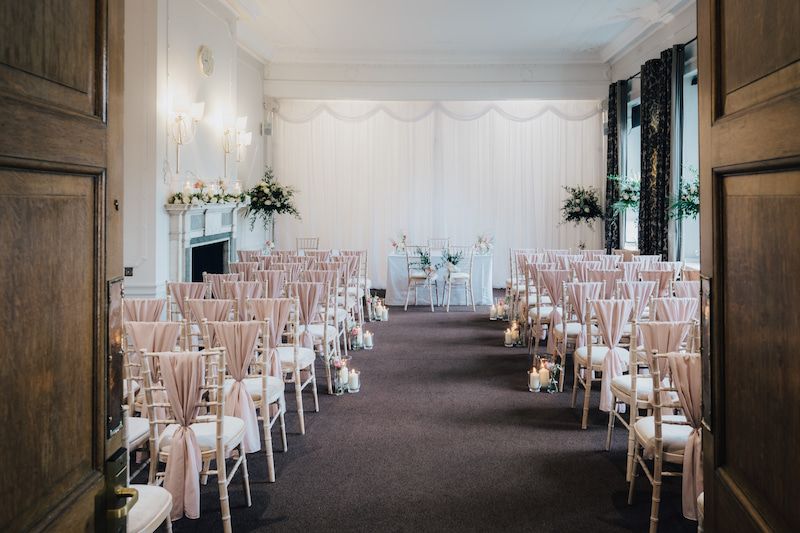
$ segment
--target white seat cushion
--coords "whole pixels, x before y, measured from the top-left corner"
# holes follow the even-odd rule
[[[344,322],[348,318],[349,314],[346,310],[336,307],[338,308],[330,308],[328,311],[328,318],[331,319],[335,318],[336,323]]]
[[[592,346],[592,368],[599,370],[602,365],[604,359],[609,350],[606,346]],[[587,363],[588,353],[588,347],[584,346],[575,350],[574,355],[575,359],[581,366],[588,367]],[[627,350],[623,349],[618,349],[618,351],[625,361],[629,361],[629,354]]]
[[[465,272],[453,272],[449,274],[449,278],[451,282],[464,282],[469,280],[469,274]]]
[[[688,437],[692,430],[691,426],[687,425],[662,424],[662,436],[663,448],[666,453],[679,454],[684,451]],[[652,453],[655,447],[655,421],[653,416],[642,418],[635,423],[634,428],[638,442],[648,451]],[[685,417],[681,415],[664,415],[661,420],[668,421],[686,421]]]
[[[539,317],[544,318],[548,317],[552,313],[553,307],[541,306],[539,308]],[[530,308],[528,315],[532,320],[536,320],[537,316],[537,308]]]
[[[324,329],[325,325],[321,324],[311,324],[308,328],[313,337],[315,341],[322,341],[323,337]],[[327,325],[327,338],[329,342],[334,341],[337,337],[338,331],[336,327],[331,325]],[[297,332],[301,333],[305,331],[305,325],[300,325]]]
[[[127,428],[128,441],[133,446],[139,446],[149,435],[149,419],[147,418],[129,416],[127,419]]]
[[[312,365],[315,359],[315,353],[311,348],[299,347],[298,352],[297,359],[300,369],[306,368]],[[282,368],[288,368],[294,365],[294,348],[291,346],[282,346],[277,348],[280,355]]]
[[[162,487],[153,485],[130,485],[130,487],[136,489],[138,493],[138,501],[131,509],[127,516],[127,533],[152,532],[166,520],[170,520],[169,515],[172,508],[172,497],[170,493]]]
[[[616,397],[629,399],[631,395],[631,376],[626,374],[612,379],[610,386],[612,391]],[[647,402],[649,397],[653,390],[651,377],[648,375],[638,375],[636,381],[637,395],[639,402]]]
[[[566,322],[566,331],[569,336],[577,336],[581,331],[585,331],[585,326],[577,322]],[[561,338],[563,338],[564,334],[564,327],[565,323],[561,321],[561,323],[555,326],[554,329],[555,334]],[[594,325],[592,330],[593,332],[597,329]]]
[[[272,376],[267,376],[267,404],[273,403],[279,399],[284,392],[285,386],[283,379]],[[262,394],[262,377],[251,377],[243,380],[246,389],[252,398],[254,402],[260,402]],[[234,379],[226,379],[224,386],[224,391],[227,396],[234,382]]]
[[[216,422],[209,421],[192,424],[190,427],[194,430],[201,452],[208,452],[216,449]],[[223,426],[223,442],[227,448],[234,445],[241,439],[244,432],[244,423],[242,419],[234,417],[225,416]],[[163,452],[169,452],[172,436],[179,426],[178,424],[170,424],[159,436],[159,450]]]

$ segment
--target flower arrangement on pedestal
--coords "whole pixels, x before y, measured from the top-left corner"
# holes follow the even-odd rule
[[[564,189],[569,193],[569,197],[566,199],[562,208],[562,224],[569,223],[579,224],[585,222],[590,229],[594,220],[603,217],[603,212],[599,200],[599,193],[598,188],[578,186],[574,187],[564,186]]]
[[[251,218],[250,229],[252,230],[257,219],[261,218],[265,229],[267,229],[274,216],[280,214],[289,214],[300,219],[299,212],[293,204],[293,197],[296,191],[293,187],[279,184],[270,167],[266,167],[263,179],[246,193],[250,198],[250,203],[247,208],[245,215]]]
[[[394,253],[404,254],[406,250],[406,241],[407,237],[406,233],[401,231],[396,238],[390,238],[390,242],[392,243]]]
[[[638,211],[639,207],[640,191],[640,182],[623,176],[609,175],[608,179],[618,182],[619,198],[612,206],[615,216],[625,212],[626,210],[631,209]]]
[[[477,253],[482,254],[486,254],[492,250],[494,241],[494,237],[488,234],[480,234],[477,238],[477,242],[473,245]]]
[[[692,175],[690,179],[686,180],[682,179],[679,196],[677,200],[670,206],[670,218],[681,219],[689,217],[696,219],[699,213],[699,175],[697,170],[690,166],[686,169]]]

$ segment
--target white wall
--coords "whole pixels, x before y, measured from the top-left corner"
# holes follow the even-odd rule
[[[264,147],[260,133],[263,103],[263,62],[238,49],[236,34],[238,14],[224,3],[216,0],[158,0],[154,2],[126,2],[125,41],[125,134],[124,262],[126,267],[133,267],[133,277],[126,278],[126,295],[130,297],[163,297],[169,276],[169,219],[163,207],[170,194],[181,189],[187,180],[226,181],[232,189],[238,174],[235,153],[228,157],[227,168],[221,146],[222,122],[224,113],[249,116],[248,130],[254,132],[253,141],[241,169],[241,176],[246,185],[252,184],[262,172]],[[198,124],[194,141],[180,149],[180,173],[176,172],[176,147],[170,135],[173,98],[182,94],[191,102],[205,101],[205,115]],[[214,54],[215,66],[212,76],[204,77],[198,66],[198,52],[202,45],[209,46]],[[239,240],[247,243],[254,239],[244,227]]]

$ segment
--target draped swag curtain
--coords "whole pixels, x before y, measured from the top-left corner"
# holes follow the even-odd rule
[[[601,105],[599,101],[421,102],[316,101],[282,100],[274,121],[273,146],[273,167],[280,182],[297,188],[296,201],[303,221],[281,216],[276,223],[277,247],[293,249],[296,237],[319,236],[321,247],[369,249],[369,274],[375,288],[386,287],[387,255],[391,249],[390,239],[405,230],[410,244],[426,244],[429,237],[450,237],[453,244],[473,244],[480,233],[489,233],[494,236],[493,287],[504,287],[509,273],[509,247],[576,248],[580,240],[580,229],[572,225],[560,225],[565,185],[595,186],[604,194],[605,184]],[[602,246],[603,233],[597,226],[583,238],[591,249]]]
[[[641,68],[641,185],[638,240],[641,254],[661,254],[664,259],[668,259],[668,215],[670,183],[671,113],[672,70],[673,50],[669,49],[661,53],[661,58],[648,61]]]
[[[607,166],[606,171],[607,175],[619,175],[620,171],[619,150],[619,141],[617,83],[609,85],[607,132]],[[619,216],[614,216],[613,204],[619,199],[619,190],[616,182],[607,179],[606,183],[605,206],[605,249],[610,255],[612,248],[621,248],[620,239]]]

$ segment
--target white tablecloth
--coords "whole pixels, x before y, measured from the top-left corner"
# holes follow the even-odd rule
[[[405,305],[408,280],[407,260],[405,254],[389,254],[387,259],[387,283],[385,301],[386,305]],[[493,300],[492,293],[492,270],[493,254],[488,254],[475,255],[473,260],[472,281],[473,294],[475,301],[475,305],[491,305]],[[451,305],[466,305],[464,289],[457,285],[452,292],[451,299]],[[417,288],[418,304],[429,303],[428,293],[427,289]],[[441,304],[443,298],[444,282],[443,275],[438,278],[439,300]],[[440,254],[433,252],[431,256],[431,261],[434,265],[442,263]],[[409,304],[413,304],[413,289],[409,299]]]

